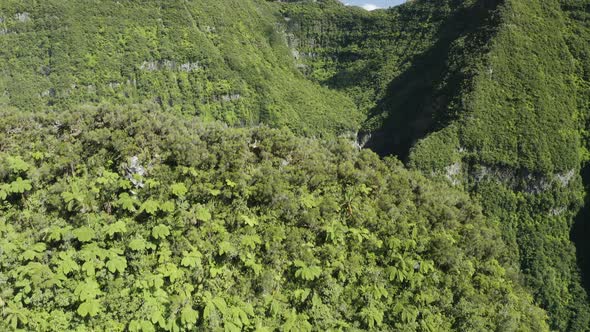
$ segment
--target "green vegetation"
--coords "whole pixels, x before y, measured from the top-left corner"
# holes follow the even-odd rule
[[[552,329],[563,331],[586,331],[590,325],[590,306],[581,282],[570,232],[574,219],[582,204],[584,192],[579,172],[589,155],[583,141],[588,142],[587,123],[590,103],[588,1],[502,1],[416,1],[390,10],[369,13],[340,6],[302,5],[284,10],[288,17],[297,17],[289,24],[297,45],[302,48],[308,76],[350,95],[369,116],[362,128],[373,135],[368,146],[383,154],[393,153],[408,161],[410,166],[432,176],[465,188],[483,205],[485,216],[499,223],[505,243],[510,247],[513,267],[525,273],[525,283],[532,288],[537,304],[549,311]]]
[[[252,129],[230,129],[164,114],[151,107],[101,107],[71,112],[25,115],[8,112],[0,113],[0,170],[0,263],[2,330],[15,328],[46,331],[87,330],[172,331],[202,329],[231,331],[280,329],[287,331],[375,329],[397,331],[487,330],[518,331],[547,331],[544,312],[532,306],[532,299],[519,285],[516,274],[503,268],[507,253],[494,224],[484,220],[479,207],[460,191],[407,170],[395,159],[382,160],[372,152],[358,150],[345,140],[330,143],[296,137],[287,131],[260,127]]]
[[[301,1],[232,0],[201,1],[7,0],[0,2],[0,330],[49,331],[278,331],[590,331],[589,269],[587,208],[581,212],[589,183],[579,175],[590,160],[590,0],[415,0],[394,8],[371,12],[345,6],[335,0]],[[364,138],[372,151],[358,149]]]
[[[331,87],[347,93],[367,116],[361,131],[372,134],[368,146],[382,155],[395,154],[406,160],[410,149],[416,141],[435,129],[441,128],[457,117],[456,106],[461,104],[463,89],[478,71],[472,64],[478,61],[487,47],[486,42],[493,34],[497,25],[496,1],[468,1],[447,0],[443,1],[416,1],[385,11],[367,12],[363,10],[334,5],[329,6],[304,4],[296,6],[289,5],[282,11],[289,20],[288,32],[292,34],[291,45],[299,51],[304,72],[311,78]]]
[[[572,231],[573,238],[576,242],[578,262],[582,270],[586,291],[590,290],[590,246],[588,240],[590,237],[590,197],[588,193],[590,189],[590,164],[587,163],[590,158],[588,151],[590,144],[590,18],[589,13],[590,1],[567,1],[565,0],[561,2],[563,9],[568,16],[568,32],[567,37],[568,47],[575,59],[576,69],[575,81],[577,89],[577,105],[579,110],[578,115],[585,124],[582,125],[581,136],[585,144],[581,151],[582,157],[585,161],[585,165],[582,174],[586,188],[586,200],[584,208],[577,217],[575,226]]]
[[[106,101],[118,104],[140,103],[151,100],[170,112],[200,115],[204,119],[219,119],[233,125],[270,124],[277,126],[288,126],[299,133],[311,135],[330,135],[354,130],[361,119],[353,103],[343,95],[308,81],[297,71],[283,34],[276,27],[278,13],[273,4],[252,0],[194,1],[179,0],[165,1],[61,1],[8,0],[0,4],[0,105],[13,106],[24,112],[48,108],[60,110],[71,109],[80,104]]]
[[[585,292],[581,285],[574,248],[570,240],[570,231],[574,218],[582,204],[583,190],[579,173],[585,153],[581,143],[580,134],[587,109],[576,103],[576,97],[581,92],[575,79],[576,71],[575,62],[567,44],[568,32],[565,18],[557,1],[507,1],[501,12],[501,27],[490,44],[490,49],[481,65],[481,70],[463,96],[464,108],[452,134],[449,127],[427,138],[424,143],[416,146],[412,162],[419,169],[435,171],[429,158],[440,153],[438,147],[454,142],[453,160],[462,174],[464,184],[481,201],[488,217],[497,218],[502,226],[505,241],[513,248],[513,255],[526,276],[526,281],[533,289],[538,303],[550,313],[552,328],[562,331],[585,331],[590,325],[590,309]],[[449,140],[449,135],[457,135]]]

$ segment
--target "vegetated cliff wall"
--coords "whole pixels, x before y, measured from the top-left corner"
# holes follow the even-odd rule
[[[413,144],[429,132],[443,127],[456,117],[457,108],[461,106],[461,94],[477,71],[475,64],[481,62],[478,58],[485,53],[487,42],[495,32],[497,16],[496,9],[500,1],[452,1],[418,1],[387,10],[368,12],[358,8],[315,5],[288,6],[284,13],[291,38],[291,45],[299,58],[301,70],[313,79],[331,87],[348,93],[367,116],[362,132],[371,136],[367,146],[383,155],[394,154],[405,160]]]
[[[579,173],[586,153],[583,147],[583,122],[589,106],[583,97],[588,90],[576,60],[584,58],[571,42],[576,23],[572,23],[564,9],[583,6],[582,2],[505,0],[501,1],[419,1],[389,10],[370,13],[335,7],[327,9],[308,6],[285,12],[303,70],[308,76],[351,95],[368,118],[363,127],[372,137],[367,146],[384,155],[393,154],[407,160],[410,166],[464,187],[483,204],[487,215],[495,220],[503,230],[504,240],[510,245],[513,268],[522,271],[539,304],[549,312],[552,328],[561,331],[582,331],[588,329],[590,317],[587,296],[582,286],[574,248],[569,236],[574,218],[582,205],[584,191]],[[578,20],[583,21],[583,10],[577,10]]]
[[[300,133],[317,136],[352,131],[359,127],[360,117],[355,105],[343,94],[329,90],[307,80],[297,71],[283,34],[277,25],[277,4],[261,0],[185,1],[103,1],[91,4],[78,0],[19,1],[7,0],[0,3],[0,106],[11,106],[23,111],[73,108],[80,104],[106,102],[120,104],[155,102],[164,110],[198,115],[205,119],[219,119],[233,125],[267,124],[290,127]]]
[[[482,203],[488,215],[497,219],[504,231],[505,241],[512,245],[514,257],[536,295],[537,300],[550,314],[552,328],[561,331],[585,331],[588,327],[590,316],[586,294],[582,286],[573,243],[569,236],[573,221],[582,203],[584,191],[579,173],[584,156],[580,132],[583,126],[581,113],[585,112],[576,98],[581,92],[576,80],[578,73],[568,42],[569,30],[566,17],[558,1],[506,1],[501,10],[501,20],[498,32],[491,42],[490,49],[473,80],[472,88],[463,95],[463,108],[458,120],[451,125],[429,136],[414,147],[410,164],[427,172],[444,174],[446,168],[458,163],[461,170],[458,178]]]
[[[587,240],[590,239],[590,198],[587,194],[584,208],[580,211],[576,217],[574,226],[572,227],[571,237],[576,246],[576,255],[582,278],[583,285],[587,293],[590,291],[590,241]],[[586,165],[582,172],[586,193],[590,190],[590,166]]]
[[[585,122],[581,131],[581,135],[585,145],[581,150],[582,157],[585,164],[582,174],[586,191],[586,203],[584,208],[577,216],[575,226],[572,231],[572,236],[576,244],[576,251],[586,290],[590,292],[590,248],[588,240],[590,236],[590,195],[590,167],[588,163],[590,156],[588,149],[590,145],[590,0],[573,1],[569,0],[560,0],[562,8],[568,17],[568,34],[567,39],[568,47],[575,59],[574,63],[576,67],[575,83],[577,88],[576,100],[578,109],[578,116],[581,122]]]

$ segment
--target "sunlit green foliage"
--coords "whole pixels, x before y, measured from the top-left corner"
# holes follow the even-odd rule
[[[531,304],[532,298],[520,287],[515,274],[503,268],[507,251],[494,225],[486,220],[466,195],[443,184],[429,181],[416,172],[406,171],[396,159],[381,160],[375,153],[358,150],[348,141],[329,142],[298,138],[287,131],[262,128],[232,129],[159,113],[150,107],[89,107],[76,112],[22,114],[0,112],[1,184],[9,186],[18,179],[29,184],[18,191],[9,190],[0,201],[0,313],[0,330],[16,329],[57,331],[74,330],[144,331],[219,330],[229,331],[260,330],[308,331],[313,330],[458,331],[546,331],[545,313]]]
[[[482,202],[486,214],[498,220],[502,226],[505,241],[513,248],[512,257],[526,275],[525,281],[533,288],[537,302],[550,313],[552,329],[562,331],[587,331],[590,325],[590,308],[586,293],[581,285],[574,247],[570,239],[571,226],[583,200],[583,188],[578,174],[587,153],[582,142],[584,121],[588,114],[588,89],[580,63],[576,64],[575,58],[588,51],[579,47],[579,39],[589,35],[575,33],[584,27],[569,22],[558,1],[514,1],[505,1],[500,13],[500,27],[491,42],[483,60],[475,65],[480,70],[462,94],[462,106],[457,108],[459,120],[416,145],[412,154],[412,164],[425,171],[442,174],[464,184]]]
[[[105,101],[120,104],[155,102],[163,109],[173,112],[198,115],[204,119],[217,119],[233,125],[248,125],[260,123],[289,127],[300,133],[319,136],[351,131],[358,127],[360,118],[355,105],[345,96],[308,81],[297,71],[281,27],[277,23],[278,12],[275,4],[258,0],[189,1],[183,0],[155,1],[101,1],[92,3],[76,0],[58,0],[36,1],[7,0],[0,3],[0,105],[14,106],[23,112],[47,108],[63,110],[85,103]]]
[[[570,240],[570,227],[582,201],[583,190],[578,172],[584,158],[580,134],[588,109],[576,101],[576,96],[587,96],[588,90],[580,83],[583,76],[576,79],[576,66],[568,43],[569,33],[565,17],[557,1],[507,1],[501,13],[502,28],[493,40],[480,72],[464,95],[464,108],[456,129],[447,128],[429,137],[415,148],[414,164],[431,172],[432,157],[438,154],[441,146],[452,146],[454,151],[446,157],[453,159],[445,168],[455,162],[460,170],[459,176],[482,202],[487,213],[501,222],[506,243],[512,244],[513,254],[526,276],[527,283],[535,289],[536,300],[550,312],[552,328],[561,331],[585,331],[590,323],[590,314],[587,297],[581,286],[573,245]],[[448,135],[458,135],[449,142]]]
[[[466,188],[483,204],[485,214],[501,224],[504,240],[510,245],[514,268],[524,271],[526,283],[532,287],[537,303],[549,311],[552,329],[563,331],[585,331],[590,324],[590,306],[584,290],[581,286],[574,248],[570,240],[571,226],[583,200],[583,189],[578,175],[583,162],[589,159],[587,122],[590,114],[588,1],[552,0],[446,1],[414,1],[403,6],[370,13],[337,5],[315,4],[286,5],[282,13],[289,18],[289,31],[294,35],[292,44],[299,49],[304,72],[311,78],[349,94],[363,110],[369,110],[364,130],[373,134],[368,146],[383,154],[394,153],[425,173]]]
[[[367,117],[361,130],[372,135],[369,146],[380,154],[395,154],[405,160],[409,150],[416,141],[435,129],[443,127],[458,116],[456,106],[461,104],[463,89],[478,71],[473,65],[487,49],[487,41],[493,36],[497,26],[497,7],[501,1],[444,0],[440,1],[413,1],[399,7],[371,12],[339,5],[307,4],[284,6],[283,13],[288,20],[288,31],[291,35],[291,46],[298,50],[302,69],[311,78],[350,95]]]
[[[231,0],[199,1],[151,1],[7,0],[0,2],[0,330],[67,331],[71,330],[142,331],[212,330],[217,331],[338,331],[342,330],[431,331],[587,331],[590,325],[590,307],[580,277],[570,231],[585,194],[578,171],[590,158],[590,21],[588,0],[416,0],[391,9],[372,12],[346,7],[336,0],[298,1]],[[394,158],[382,159],[338,136],[359,130],[372,136],[367,145],[383,155],[392,153],[409,162],[410,172]]]

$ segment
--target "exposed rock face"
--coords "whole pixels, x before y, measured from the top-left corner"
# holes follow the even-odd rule
[[[555,179],[560,182],[563,187],[567,187],[574,178],[576,174],[575,170],[572,169],[566,173],[563,173],[555,174]]]
[[[191,72],[196,71],[204,67],[198,61],[179,64],[175,61],[169,60],[152,60],[150,61],[145,61],[141,64],[140,69],[147,71],[154,71],[167,69],[168,70],[187,72]]]
[[[509,167],[491,166],[477,166],[471,173],[472,178],[477,182],[488,180],[492,180],[497,181],[514,190],[530,194],[540,194],[548,191],[552,189],[554,185],[562,187],[567,187],[575,177],[577,173],[573,169],[565,173],[560,173],[549,175],[544,175],[531,172],[527,170],[515,170]]]
[[[460,176],[462,168],[461,162],[457,162],[447,167],[446,168],[446,178],[455,186],[461,183]]]
[[[30,21],[30,14],[27,12],[21,12],[23,13],[18,13],[15,15],[15,19],[21,22],[26,22]],[[2,23],[1,21],[0,23]]]
[[[145,167],[141,165],[140,161],[138,156],[134,156],[129,159],[128,164],[126,168],[126,176],[132,183],[136,188],[143,188],[145,183],[140,179],[147,174]]]
[[[235,101],[240,99],[241,98],[241,94],[237,93],[233,93],[235,94],[231,94],[223,95],[221,96],[221,100],[225,102]]]

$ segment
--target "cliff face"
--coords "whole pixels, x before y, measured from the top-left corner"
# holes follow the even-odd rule
[[[0,2],[0,105],[15,107],[22,110],[73,108],[80,104],[105,102],[123,104],[153,102],[166,110],[198,115],[206,119],[219,119],[233,125],[264,123],[280,126],[289,126],[296,131],[311,135],[326,135],[354,130],[358,125],[359,117],[354,104],[343,95],[310,82],[297,72],[282,33],[277,27],[277,4],[264,1],[245,0],[209,1],[97,1],[11,1]]]
[[[505,239],[514,249],[513,254],[526,276],[527,283],[535,290],[539,303],[550,312],[553,328],[562,331],[586,330],[590,318],[585,293],[581,286],[574,248],[569,236],[573,220],[582,203],[583,189],[579,174],[583,159],[581,134],[583,114],[588,111],[575,98],[582,92],[578,80],[579,74],[568,41],[570,33],[567,18],[558,1],[506,1],[501,10],[499,27],[477,75],[473,77],[472,88],[463,95],[463,105],[459,119],[450,126],[431,135],[415,147],[411,158],[413,166],[435,173],[456,163],[461,165],[463,183],[482,203],[490,216],[497,219],[504,231]],[[450,146],[454,151],[441,155],[439,151]]]
[[[587,3],[566,1],[508,1],[417,1],[390,10],[369,13],[338,7],[320,11],[310,8],[286,11],[305,73],[324,84],[349,94],[368,116],[362,128],[371,138],[366,145],[384,155],[394,154],[407,161],[410,166],[469,190],[483,205],[487,215],[497,221],[510,247],[513,267],[522,270],[540,305],[549,311],[553,328],[562,331],[581,331],[587,329],[590,318],[586,294],[581,284],[574,246],[569,237],[574,218],[580,209],[584,192],[579,172],[587,154],[584,145],[584,122],[588,115],[587,48],[579,36],[587,36]]]
[[[572,237],[576,244],[576,252],[586,291],[590,291],[590,247],[588,239],[590,239],[590,195],[590,166],[588,162],[588,148],[590,144],[590,94],[590,0],[575,1],[561,0],[562,10],[567,14],[567,38],[568,48],[573,56],[576,71],[575,84],[577,89],[576,100],[578,111],[578,115],[582,124],[581,136],[583,140],[584,146],[581,150],[581,156],[586,161],[582,173],[583,182],[586,189],[586,200],[584,208],[578,214],[572,233]]]
[[[462,94],[477,71],[477,66],[497,26],[499,1],[444,1],[440,2],[417,1],[385,11],[368,12],[358,9],[335,6],[321,9],[308,4],[297,7],[290,6],[284,11],[291,36],[291,45],[300,59],[300,68],[311,78],[350,95],[367,116],[361,132],[371,135],[367,146],[383,155],[395,154],[402,159],[407,159],[411,147],[428,133],[444,127],[458,115]]]

